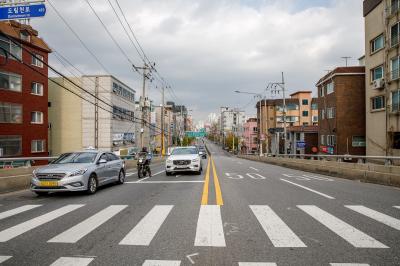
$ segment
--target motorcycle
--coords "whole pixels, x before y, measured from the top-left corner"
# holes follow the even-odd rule
[[[145,177],[146,175],[151,176],[151,173],[150,166],[147,162],[147,161],[146,157],[139,157],[138,160],[137,164],[138,176],[139,179]]]

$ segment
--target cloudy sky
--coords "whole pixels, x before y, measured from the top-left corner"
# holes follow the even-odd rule
[[[315,83],[326,71],[345,64],[341,56],[351,56],[349,64],[358,65],[357,58],[364,54],[364,31],[361,0],[159,0],[118,0],[127,18],[149,59],[156,62],[156,66],[159,72],[172,87],[177,97],[166,92],[166,99],[184,104],[193,110],[194,119],[205,119],[210,112],[218,112],[219,106],[229,106],[243,108],[250,115],[255,113],[254,102],[251,96],[235,94],[235,90],[263,92],[269,82],[279,80],[283,70],[289,92],[306,89],[315,91]],[[112,41],[89,7],[85,0],[49,0],[106,68],[112,74],[135,89],[140,97],[141,89],[141,78],[137,73],[133,72],[129,62]],[[85,74],[102,74],[107,73],[84,48],[78,40],[57,15],[48,2],[46,17],[32,20],[32,24],[53,49],[65,57]],[[88,0],[93,6],[112,34],[133,63],[140,66],[141,60],[112,10],[109,1],[115,6],[115,0]],[[150,84],[149,94],[158,104],[160,101],[159,83],[155,81]],[[61,64],[53,54],[49,62],[67,75],[70,69]]]

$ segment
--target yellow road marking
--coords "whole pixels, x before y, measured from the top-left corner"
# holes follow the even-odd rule
[[[206,172],[205,180],[204,184],[202,197],[201,204],[202,205],[207,205],[208,203],[208,195],[209,185],[210,167],[210,161],[211,157],[210,159],[209,157]]]
[[[223,202],[221,190],[218,178],[218,175],[217,175],[215,166],[213,158],[211,158],[212,165],[214,178],[214,182],[216,197],[216,204],[219,205],[223,205]]]

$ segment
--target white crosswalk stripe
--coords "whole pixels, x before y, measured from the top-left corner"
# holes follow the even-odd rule
[[[111,205],[80,223],[76,225],[64,232],[49,240],[48,242],[67,243],[74,243],[78,241],[85,236],[110,219],[121,211],[127,207],[127,205]]]
[[[277,264],[276,263],[266,262],[239,262],[238,265],[241,266],[277,266]]]
[[[400,220],[392,217],[388,215],[381,213],[367,207],[358,205],[346,205],[344,206],[354,211],[364,215],[370,218],[380,222],[395,229],[400,230]]]
[[[61,257],[58,259],[49,266],[86,266],[90,264],[94,259],[95,258],[87,257]]]
[[[298,209],[299,208],[312,217],[321,223],[329,229],[341,237],[355,247],[360,248],[388,248],[388,247],[371,237],[350,225],[327,212],[313,205],[298,205]]]
[[[11,256],[0,256],[0,263],[2,263],[6,261],[11,258],[13,257]]]
[[[6,211],[0,213],[0,220],[4,219],[17,214],[42,206],[43,205],[25,205],[20,207]]]
[[[14,226],[10,228],[4,230],[0,232],[0,242],[5,242],[14,238],[37,227],[42,225],[55,219],[70,212],[75,210],[85,205],[81,204],[74,204],[70,205],[65,206],[45,214]]]
[[[181,261],[163,260],[146,260],[143,264],[142,266],[179,266],[181,263]]]
[[[194,246],[203,246],[224,247],[226,246],[221,215],[220,206],[218,205],[201,205],[198,219],[195,240]]]
[[[163,223],[172,209],[174,205],[156,205],[130,232],[126,235],[124,239],[121,240],[120,245],[135,245],[148,246]]]
[[[267,235],[275,247],[307,247],[296,235],[284,222],[269,206],[265,205],[251,205],[250,207],[256,217]]]

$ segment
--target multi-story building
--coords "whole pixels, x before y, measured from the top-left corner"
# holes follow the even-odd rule
[[[246,119],[244,111],[240,111],[239,109],[227,107],[221,107],[220,110],[220,130],[221,140],[229,134],[234,134],[237,136],[241,136],[243,131],[243,124],[245,123]]]
[[[51,51],[47,44],[38,36],[38,32],[30,26],[13,21],[0,22],[0,30],[8,37],[0,36],[0,47],[5,50],[8,56],[1,52],[0,59],[0,157],[23,157],[44,156],[48,156],[48,114],[47,110],[48,106],[48,69],[46,65],[48,61],[48,55]],[[25,49],[11,40],[13,40],[21,44]]]
[[[283,99],[265,99],[259,101],[256,106],[257,110],[258,126],[261,129],[259,133],[260,140],[263,142],[263,152],[284,153],[284,138]],[[312,91],[298,91],[290,95],[290,98],[285,99],[286,109],[286,127],[295,126],[303,126],[318,125],[318,105],[316,99],[312,97]],[[290,143],[287,140],[287,145]]]
[[[340,155],[348,154],[355,155],[365,155],[365,83],[365,68],[361,66],[355,66],[353,67],[338,67],[321,78],[316,85],[318,89],[318,103],[320,119],[319,120],[319,148],[321,153]]]
[[[399,69],[400,62],[400,0],[364,0],[365,36],[365,64],[366,72],[365,85],[366,91],[365,95],[366,115],[366,155],[400,156],[400,67]]]
[[[289,142],[289,154],[314,154],[318,152],[318,126],[314,125],[309,126],[292,126],[288,128]]]
[[[137,121],[135,119],[135,91],[124,83],[112,76],[108,75],[101,75],[97,76],[84,76],[80,78],[69,79],[86,91],[83,91],[79,88],[65,79],[61,78],[51,78],[56,82],[50,82],[49,87],[49,118],[50,128],[49,135],[52,154],[54,155],[73,150],[89,147],[93,147],[101,150],[114,151],[124,148],[135,147],[135,130]],[[63,87],[71,88],[78,93],[79,97],[64,89]],[[97,95],[98,100],[92,95]]]
[[[258,150],[259,144],[258,139],[258,135],[257,118],[250,118],[244,123],[243,128],[243,142],[242,151],[246,153],[256,153]]]

